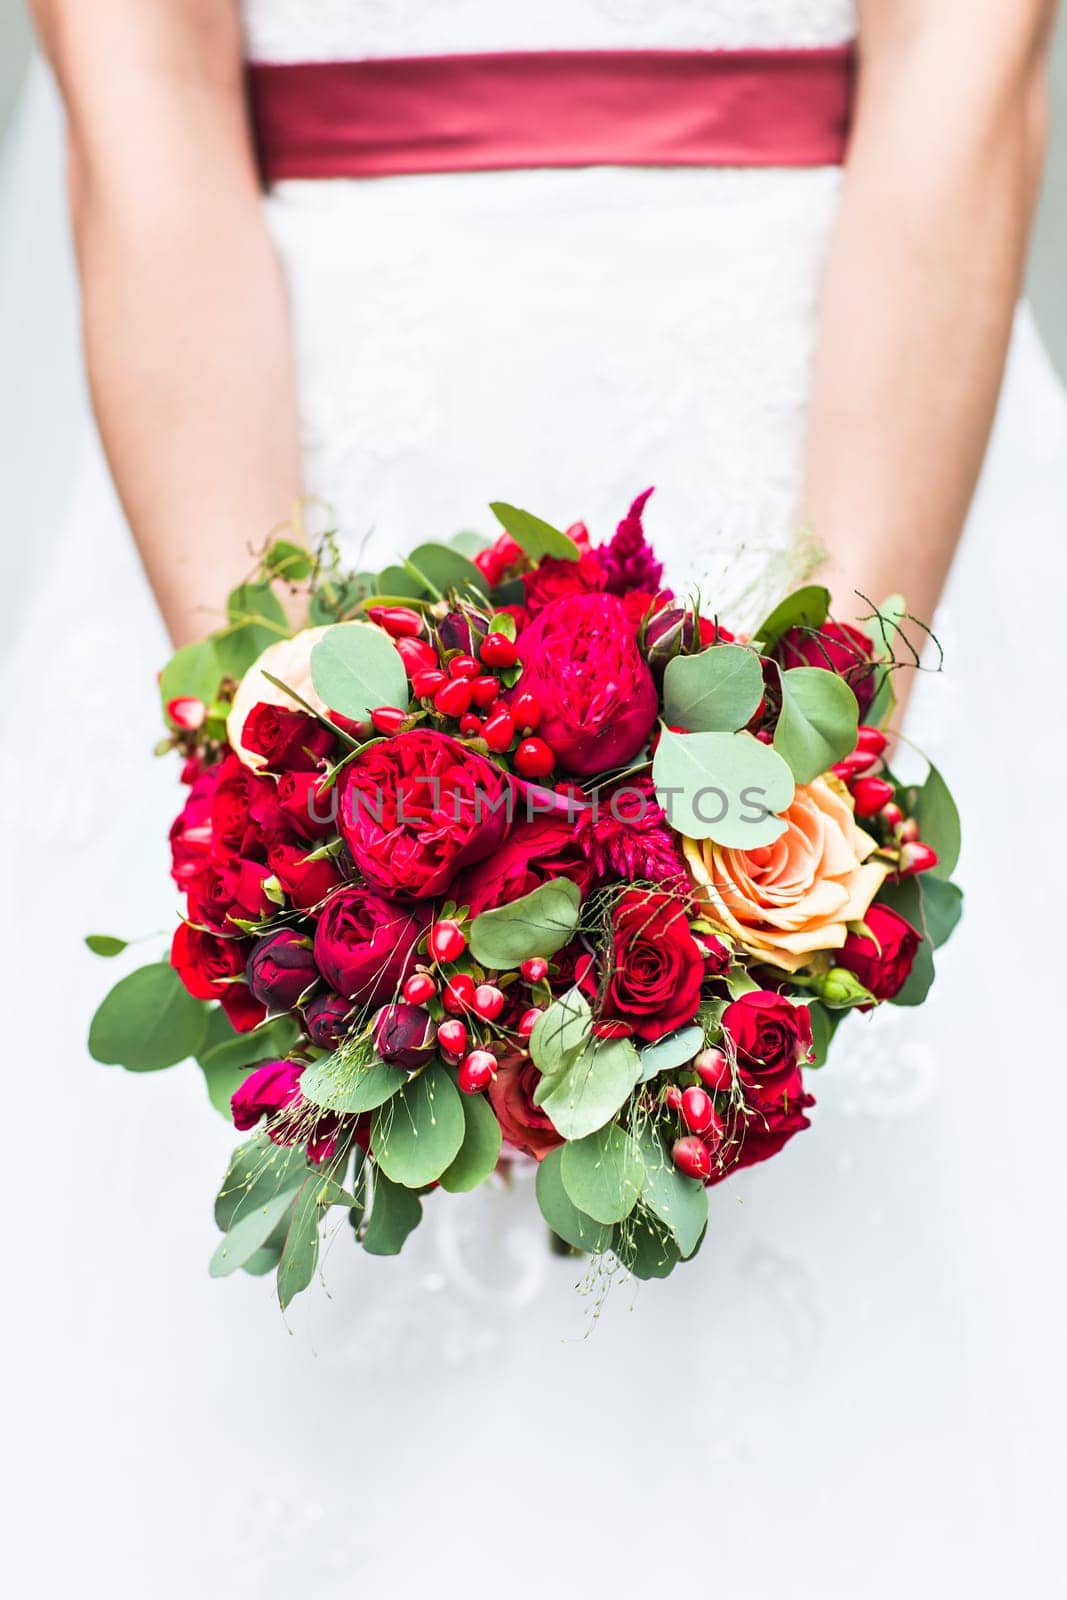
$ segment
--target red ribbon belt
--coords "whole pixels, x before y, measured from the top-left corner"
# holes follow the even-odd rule
[[[289,64],[251,64],[249,88],[263,175],[268,183],[294,178],[357,177],[515,168],[605,165],[674,166],[815,166],[840,164],[845,154],[852,97],[854,51],[844,48],[717,51],[551,51]]]

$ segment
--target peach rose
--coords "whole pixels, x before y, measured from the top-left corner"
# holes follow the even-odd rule
[[[256,704],[263,703],[299,710],[299,705],[265,677],[266,672],[296,690],[315,711],[324,712],[328,709],[315,690],[312,682],[310,660],[312,650],[328,630],[326,625],[304,630],[290,638],[282,639],[267,647],[245,675],[238,688],[227,719],[227,732],[229,743],[243,764],[254,770],[264,765],[265,757],[242,747],[241,737],[246,719]]]
[[[885,864],[867,862],[876,842],[856,824],[848,790],[835,779],[821,777],[807,785],[797,787],[793,802],[783,815],[788,827],[774,843],[748,851],[724,848],[709,841],[683,840],[683,850],[704,914],[754,957],[789,971],[796,971],[822,952],[842,948],[848,935],[848,924],[862,920],[887,872]]]

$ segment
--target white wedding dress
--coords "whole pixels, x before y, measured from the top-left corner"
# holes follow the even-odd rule
[[[826,1070],[813,1076],[814,1126],[775,1160],[717,1188],[702,1256],[666,1282],[576,1293],[577,1266],[547,1255],[528,1180],[498,1194],[437,1198],[399,1261],[366,1258],[339,1223],[318,1284],[282,1319],[267,1280],[209,1281],[213,1196],[235,1137],[211,1109],[193,1065],[139,1080],[89,1062],[83,1038],[92,1007],[117,973],[83,951],[85,931],[148,934],[171,923],[163,832],[179,798],[174,768],[149,759],[156,733],[153,676],[167,648],[108,483],[77,375],[56,106],[42,80],[27,104],[0,190],[0,435],[5,443],[1,971],[7,1000],[6,1452],[4,1566],[18,1595],[316,1597],[694,1592],[757,1600],[1053,1594],[1057,1581],[1063,1386],[1062,912],[1067,883],[1057,836],[1065,771],[1059,607],[1066,591],[1067,404],[1022,310],[985,477],[939,622],[947,673],[921,683],[912,727],[950,777],[965,813],[968,909],[926,1008],[850,1021]],[[310,489],[332,503],[349,546],[377,564],[409,540],[490,525],[484,502],[500,496],[607,536],[635,491],[658,484],[647,525],[676,579],[725,597],[789,543],[820,271],[840,188],[839,172],[592,169],[282,185],[265,204],[292,291]],[[838,44],[856,25],[845,0],[250,0],[249,53],[274,60],[534,48]]]

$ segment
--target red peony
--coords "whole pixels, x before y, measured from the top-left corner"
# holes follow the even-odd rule
[[[271,870],[263,863],[234,858],[227,863],[205,865],[187,885],[189,917],[191,921],[204,924],[221,932],[240,932],[234,925],[235,921],[255,922],[277,909],[264,891]]]
[[[613,923],[612,973],[607,987],[604,1006],[605,1016],[628,1023],[639,1037],[650,1041],[659,1039],[692,1020],[699,1006],[704,972],[704,954],[692,936],[684,907],[673,895],[634,889],[623,894],[615,909]]]
[[[546,1113],[534,1104],[534,1095],[543,1075],[526,1054],[505,1055],[498,1064],[496,1075],[488,1090],[489,1098],[506,1140],[517,1149],[540,1160],[551,1150],[562,1144],[563,1140],[552,1124]]]
[[[413,963],[415,948],[427,925],[427,916],[419,909],[395,902],[367,887],[356,885],[338,891],[326,904],[317,925],[314,940],[314,958],[319,971],[334,990],[349,999],[369,1004],[391,999]]]
[[[607,577],[597,553],[590,550],[582,553],[576,561],[545,557],[534,570],[523,577],[526,606],[530,616],[534,617],[554,601],[571,596],[602,591],[606,587]]]
[[[172,825],[169,834],[172,861],[171,876],[182,888],[213,859],[214,843],[212,812],[214,797],[222,767],[216,765],[203,770],[195,777],[183,809]]]
[[[246,961],[250,946],[249,941],[222,938],[183,923],[176,929],[172,943],[171,962],[188,992],[198,999],[219,1001],[234,1029],[239,1032],[248,1031],[258,1025],[266,1015],[265,1007],[252,995],[244,979]]]
[[[614,595],[584,594],[553,602],[518,639],[524,669],[520,686],[536,695],[544,711],[537,733],[551,746],[562,769],[577,776],[599,775],[629,762],[647,741],[658,715],[658,696],[649,668],[640,655],[622,603]]]
[[[874,903],[863,918],[871,937],[850,933],[843,948],[836,953],[836,964],[852,972],[861,984],[879,1001],[890,1000],[898,994],[908,979],[921,938],[917,930],[900,915],[887,906]]]
[[[773,654],[785,669],[805,666],[830,670],[842,677],[852,689],[858,702],[861,722],[866,715],[877,691],[877,678],[873,663],[871,642],[867,635],[853,625],[827,621],[817,630],[792,628],[780,639]]]
[[[370,883],[391,894],[421,899],[444,894],[461,870],[495,852],[508,831],[514,799],[508,778],[500,769],[451,738],[431,730],[416,729],[364,749],[345,770],[340,787],[339,827],[358,871]]]
[[[211,819],[216,855],[223,857],[238,856],[253,857],[264,849],[263,831],[253,812],[257,809],[274,807],[275,787],[271,779],[257,776],[231,753],[220,764],[212,802]]]
[[[333,857],[309,860],[309,845],[278,844],[268,852],[268,865],[295,907],[302,910],[308,910],[316,906],[343,882],[342,875]]]

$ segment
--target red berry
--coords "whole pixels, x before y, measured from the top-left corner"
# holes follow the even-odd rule
[[[523,978],[529,983],[538,983],[544,980],[548,973],[549,963],[543,958],[529,958],[521,963],[519,970]]]
[[[431,958],[438,963],[453,962],[459,959],[467,947],[467,939],[460,925],[452,919],[443,919],[436,922],[431,929],[428,940],[428,948]]]
[[[875,764],[877,757],[870,753],[857,750],[833,766],[831,770],[835,776],[847,783],[867,771]]]
[[[903,813],[899,805],[894,802],[889,802],[884,806],[879,814],[883,822],[889,827],[894,829],[903,822]]]
[[[690,1087],[685,1090],[682,1096],[681,1111],[684,1120],[691,1132],[702,1135],[708,1133],[718,1122],[711,1096],[704,1088]]]
[[[443,992],[443,1003],[446,1011],[453,1015],[471,1011],[476,987],[473,978],[467,974],[458,974],[449,980]]]
[[[665,1104],[671,1110],[676,1112],[680,1111],[682,1107],[683,1093],[680,1087],[672,1084],[667,1088],[665,1096]]]
[[[446,674],[438,669],[421,670],[414,674],[411,679],[413,693],[420,699],[432,699],[438,690],[449,681]]]
[[[899,837],[902,843],[912,843],[919,840],[919,829],[917,821],[913,818],[907,818],[899,827]]]
[[[700,1052],[694,1060],[693,1065],[706,1089],[712,1092],[723,1092],[731,1090],[733,1076],[730,1062],[723,1051],[715,1047],[710,1047]]]
[[[514,764],[521,776],[532,779],[546,777],[551,774],[555,766],[555,754],[543,739],[533,737],[522,740],[514,754]]]
[[[523,1013],[518,1022],[517,1031],[521,1037],[526,1038],[530,1037],[539,1019],[544,1013],[539,1007],[531,1007]]]
[[[479,675],[479,665],[475,658],[469,655],[461,654],[452,658],[448,663],[448,674],[454,679],[472,680]]]
[[[633,1034],[633,1025],[620,1020],[601,1020],[593,1022],[592,1031],[594,1038],[608,1040],[628,1038]]]
[[[497,678],[490,676],[477,676],[471,680],[471,686],[473,703],[481,709],[489,707],[497,699],[500,687]]]
[[[932,847],[920,841],[912,841],[904,844],[901,853],[899,870],[900,876],[910,876],[932,870],[938,863],[939,857]]]
[[[459,732],[465,737],[475,737],[481,735],[483,726],[480,718],[474,712],[466,712],[459,718]]]
[[[888,741],[887,736],[880,730],[874,727],[866,725],[860,725],[857,736],[857,749],[879,756],[885,751]]]
[[[518,652],[515,643],[502,632],[490,632],[482,642],[479,653],[482,662],[487,666],[497,669],[505,669],[515,665],[518,659]]]
[[[475,1050],[466,1056],[460,1065],[457,1076],[458,1087],[466,1094],[477,1094],[483,1092],[496,1077],[497,1060],[490,1052],[483,1050]]]
[[[423,631],[423,621],[418,613],[408,607],[375,607],[370,609],[367,614],[371,620],[395,638],[419,636]]]
[[[383,735],[390,736],[399,732],[410,714],[405,710],[393,707],[381,707],[371,711],[371,723],[376,732]]]
[[[442,716],[459,718],[469,709],[471,702],[470,683],[463,679],[451,679],[438,689],[434,697],[434,707]]]
[[[406,672],[409,678],[422,671],[435,670],[438,665],[437,655],[432,645],[422,639],[403,637],[394,640],[394,645],[404,664]]]
[[[852,786],[855,815],[861,818],[870,818],[877,814],[894,796],[893,785],[884,779],[877,777],[863,777],[857,779]]]
[[[465,1052],[468,1042],[468,1031],[464,1022],[457,1018],[443,1020],[438,1026],[437,1038],[443,1050],[452,1055],[460,1056]]]
[[[511,714],[505,710],[495,713],[489,717],[484,724],[483,735],[490,750],[496,753],[504,753],[509,749],[514,737],[515,727]]]
[[[486,1021],[493,1021],[499,1016],[505,1005],[505,995],[496,985],[485,983],[477,986],[473,995],[472,1009],[477,1016]]]
[[[539,725],[543,713],[541,703],[532,692],[525,691],[518,694],[511,703],[511,710],[516,726],[526,731],[533,731]]]
[[[166,708],[167,715],[174,725],[184,731],[196,731],[203,725],[207,715],[207,708],[204,702],[198,698],[185,696],[175,698],[168,702]]]
[[[688,1135],[677,1140],[672,1147],[672,1159],[679,1170],[688,1176],[706,1181],[711,1176],[712,1166],[710,1153],[699,1137]]]
[[[435,981],[428,973],[420,972],[409,977],[403,985],[402,992],[404,1000],[414,1005],[422,1006],[437,993],[437,987]]]

